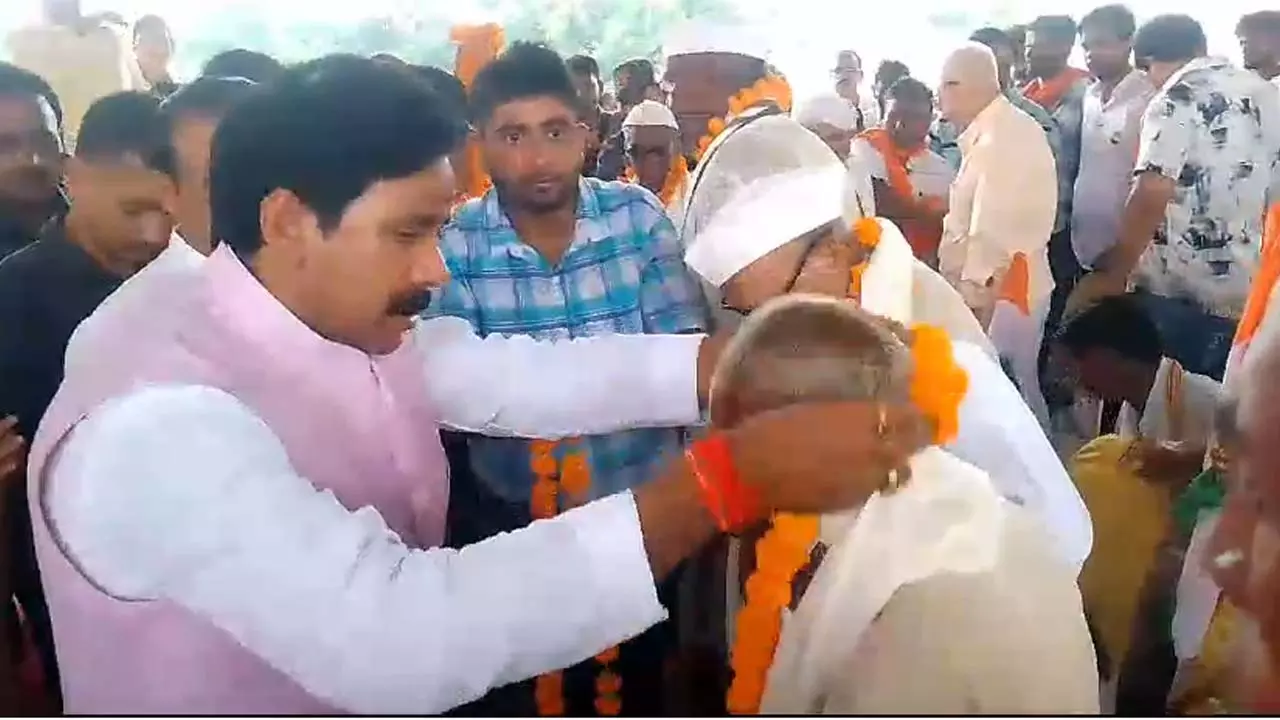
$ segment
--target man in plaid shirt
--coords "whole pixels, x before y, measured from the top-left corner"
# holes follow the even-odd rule
[[[657,197],[640,186],[582,177],[584,143],[588,129],[582,122],[574,87],[561,58],[547,47],[516,43],[478,75],[470,93],[471,113],[495,187],[463,205],[442,233],[441,246],[453,278],[433,299],[429,312],[468,319],[478,334],[525,334],[541,340],[575,338],[614,333],[699,333],[707,328],[707,309],[700,285],[685,268],[676,232]],[[451,515],[453,542],[473,541],[529,523],[533,483],[529,442],[521,439],[470,436],[469,466],[455,466]],[[586,497],[560,496],[560,509],[630,488],[652,477],[667,456],[682,451],[682,428],[632,430],[559,443],[557,458],[566,450],[581,453],[589,464],[591,484]],[[628,714],[661,714],[660,660],[669,644],[669,630],[661,627],[637,639],[650,647],[638,654],[622,648],[623,700]],[[487,712],[532,711],[518,691],[491,693]],[[571,711],[575,709],[572,671],[566,681]],[[628,657],[641,660],[641,678],[630,671]]]

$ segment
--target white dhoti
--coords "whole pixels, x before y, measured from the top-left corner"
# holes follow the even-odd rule
[[[1002,361],[1007,364],[1021,394],[1043,429],[1047,432],[1050,426],[1048,409],[1040,387],[1038,367],[1038,361],[1044,334],[1044,328],[1050,305],[1050,296],[1032,302],[1029,314],[1024,314],[1013,304],[1002,300],[996,301],[988,329],[988,334]]]

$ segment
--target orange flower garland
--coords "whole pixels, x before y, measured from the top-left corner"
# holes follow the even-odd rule
[[[727,116],[720,118],[713,118],[708,122],[707,133],[699,140],[695,156],[700,159],[712,142],[727,126],[729,120],[741,114],[748,109],[770,101],[786,112],[790,112],[792,105],[792,91],[786,80],[778,75],[769,74],[759,80],[751,86],[741,90],[729,99]]]
[[[733,678],[727,697],[727,707],[731,714],[757,714],[781,632],[782,610],[790,605],[792,598],[791,587],[796,574],[809,562],[811,549],[818,540],[820,523],[818,516],[778,513],[773,516],[771,527],[756,545],[757,567],[746,583],[746,601],[736,620],[736,637],[732,649],[731,664]]]
[[[504,33],[500,25],[490,24],[470,26],[466,25],[454,27],[450,33],[450,40],[457,45],[454,74],[468,90],[480,70],[499,55],[505,43]],[[492,183],[484,165],[478,144],[473,139],[468,139],[465,150],[465,167],[459,169],[465,183],[464,193],[468,197],[480,197],[492,187]]]
[[[737,632],[731,658],[733,679],[727,698],[728,711],[736,715],[758,714],[768,675],[781,634],[782,611],[791,604],[793,582],[798,572],[808,564],[811,551],[819,537],[820,522],[818,516],[779,514],[774,515],[772,526],[756,546],[757,567],[746,583],[746,602],[736,621]],[[958,430],[959,405],[967,389],[967,376],[953,358],[950,339],[940,327],[917,325],[912,328],[911,347],[913,368],[910,391],[912,401],[935,426],[935,443],[942,444],[955,437]],[[864,218],[855,223],[853,234],[859,244],[873,250],[880,242],[881,228],[876,218]],[[857,298],[867,263],[863,261],[851,268],[850,295]]]
[[[552,518],[560,512],[562,491],[566,496],[566,505],[575,505],[585,501],[590,488],[590,469],[582,454],[565,452],[558,464],[555,455],[557,443],[543,440],[531,441],[531,458],[530,467],[535,476],[530,502],[531,514],[535,520]],[[599,715],[620,715],[622,678],[611,670],[611,665],[618,659],[619,651],[615,646],[599,654],[595,659],[602,667],[596,681],[597,696],[594,703]],[[564,695],[563,672],[557,671],[538,676],[535,680],[535,700],[540,716],[562,716],[566,714]]]
[[[662,187],[657,195],[664,207],[669,206],[678,194],[683,190],[689,174],[687,164],[684,157],[677,154],[672,160]],[[633,167],[629,166],[625,169],[624,180],[630,183],[639,183]]]

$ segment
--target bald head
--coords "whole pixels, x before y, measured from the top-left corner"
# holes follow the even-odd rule
[[[1000,94],[999,70],[995,56],[990,48],[977,42],[969,42],[952,52],[944,62],[939,98],[940,109],[944,116],[959,128],[965,127],[988,105]]]

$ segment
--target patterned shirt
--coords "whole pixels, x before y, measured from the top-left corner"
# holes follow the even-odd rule
[[[676,232],[656,196],[638,185],[581,178],[575,237],[558,264],[552,266],[532,247],[522,242],[493,190],[462,205],[442,234],[441,247],[454,280],[438,292],[427,313],[456,316],[468,320],[479,334],[521,334],[544,340],[588,337],[607,334],[682,333],[703,331],[709,324],[701,287],[684,265]],[[671,454],[682,450],[683,432],[679,429],[637,429],[561,443],[557,456],[566,448],[584,453],[592,471],[591,499],[607,496],[652,478]],[[530,468],[529,442],[521,439],[478,437],[471,439],[471,458],[475,473],[484,485],[510,503],[528,503],[534,478]]]
[[[1240,315],[1260,253],[1263,217],[1280,156],[1280,96],[1273,85],[1221,58],[1197,58],[1180,69],[1156,92],[1143,118],[1135,175],[1153,171],[1177,181],[1175,194],[1167,208],[1165,220],[1135,270],[1134,283],[1158,295],[1190,299],[1215,316],[1234,318]]]
[[[1046,134],[1056,165],[1061,165],[1062,140],[1057,121],[1047,112],[1037,104],[1029,100],[1016,89],[1005,90],[1005,96],[1013,106],[1029,115],[1038,122]],[[954,172],[959,172],[962,156],[958,140],[959,134],[951,123],[939,117],[934,123],[929,133],[929,141],[931,149],[950,163]],[[1055,219],[1054,229],[1055,233],[1065,228],[1070,215],[1059,212]]]

